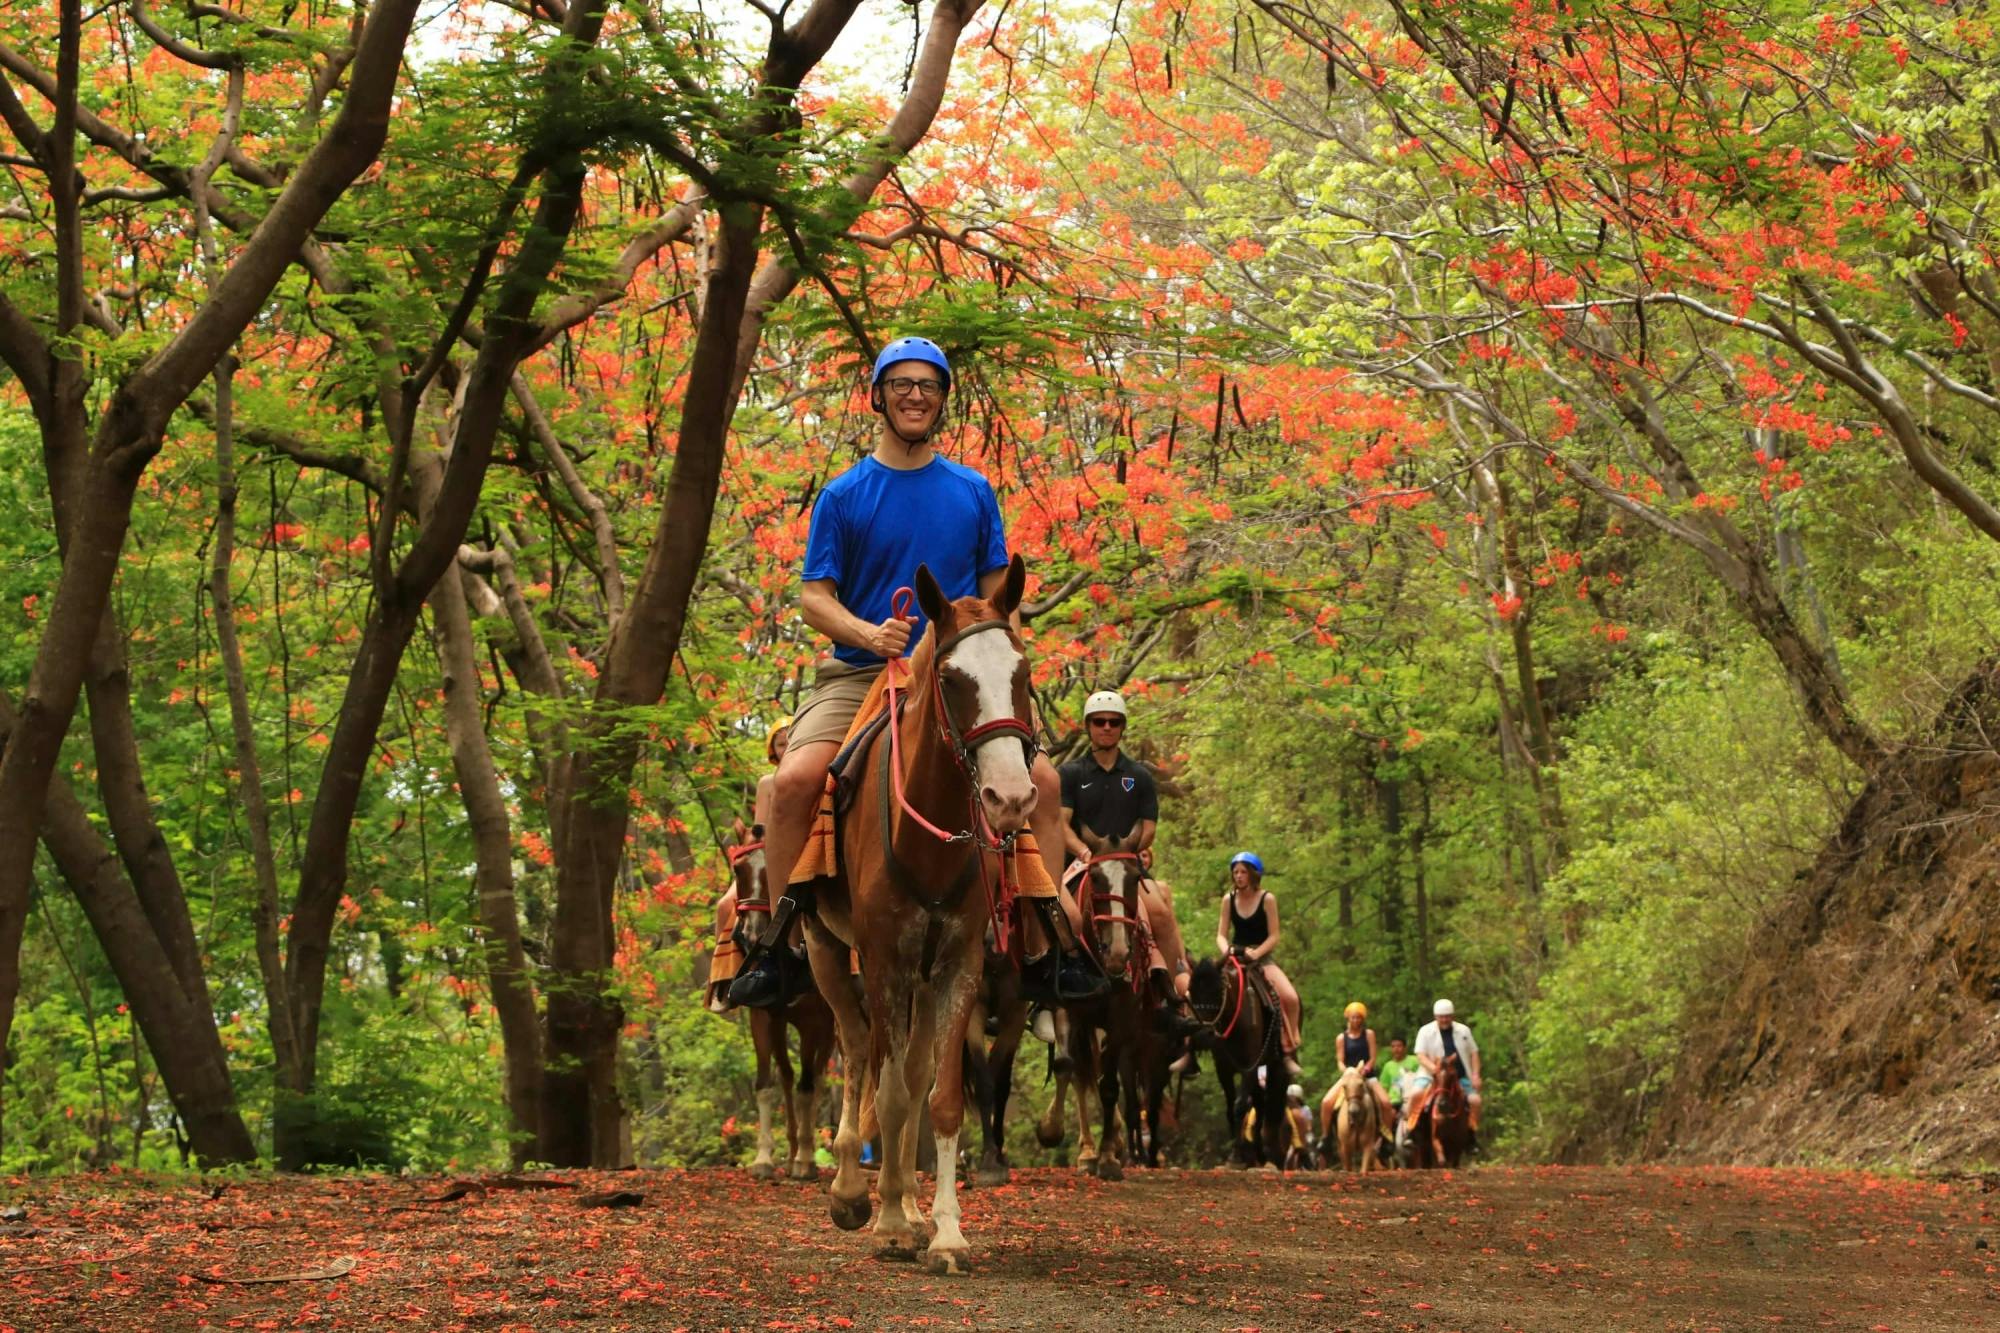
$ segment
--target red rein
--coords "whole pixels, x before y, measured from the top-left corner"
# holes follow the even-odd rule
[[[1228,1025],[1217,1034],[1218,1038],[1226,1040],[1233,1032],[1242,1012],[1245,991],[1247,987],[1247,976],[1241,960],[1233,953],[1227,956],[1236,970],[1236,1003]]]

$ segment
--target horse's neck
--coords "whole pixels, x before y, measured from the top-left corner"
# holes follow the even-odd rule
[[[921,672],[913,671],[903,715],[890,723],[900,729],[899,745],[906,771],[891,780],[900,783],[903,799],[929,822],[948,832],[957,832],[971,814],[971,781],[954,761],[947,746],[941,720],[937,714],[936,688],[931,673],[934,667]],[[943,844],[900,809],[893,816],[894,848],[898,858],[909,864],[949,854],[952,861],[960,861],[959,849]]]

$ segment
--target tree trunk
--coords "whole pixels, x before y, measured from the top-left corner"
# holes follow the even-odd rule
[[[10,320],[1,351],[28,390],[41,430],[49,474],[75,501],[60,580],[0,768],[0,1041],[9,1034],[19,988],[19,951],[32,884],[34,851],[51,780],[110,601],[139,480],[162,444],[169,418],[253,320],[315,226],[380,150],[416,0],[382,0],[371,8],[357,44],[340,113],[289,180],[207,300],[172,338],[103,399],[87,461],[78,457],[87,396],[82,360],[69,340],[82,319],[82,240],[73,205],[80,196],[74,165],[81,6],[62,0],[55,123],[41,148],[56,216],[57,338],[43,344],[23,320]]]
[[[380,723],[404,653],[434,584],[453,566],[477,505],[513,376],[538,332],[532,316],[577,222],[587,167],[580,151],[563,152],[541,176],[543,193],[493,301],[477,352],[460,388],[449,453],[429,517],[419,525],[399,566],[387,572],[392,520],[400,511],[393,475],[383,502],[384,522],[374,545],[384,563],[327,752],[313,806],[291,919],[285,972],[299,1048],[297,1095],[308,1099],[316,1083],[318,1037],[333,924],[347,879],[350,831]],[[544,77],[551,102],[577,95],[604,17],[604,0],[577,0],[564,20],[565,43],[553,49]],[[281,1167],[294,1170],[306,1164],[307,1123],[279,1120],[275,1152]],[[407,455],[421,402],[407,402],[397,414],[400,445]]]
[[[41,837],[62,877],[79,902],[116,977],[194,1152],[205,1167],[255,1161],[256,1149],[240,1115],[223,1050],[209,1010],[188,996],[121,866],[120,860],[92,825],[83,805],[68,785],[57,778],[50,786]],[[11,702],[0,696],[0,742],[16,720]]]
[[[254,876],[252,913],[256,956],[263,985],[278,1089],[295,1089],[298,1084],[298,1046],[280,950],[277,868],[247,686],[237,634],[231,577],[238,487],[234,465],[233,358],[225,357],[215,375],[216,395],[213,417],[217,465],[217,508],[209,581],[218,651],[223,667],[239,796],[251,850]]]
[[[623,1011],[610,990],[613,893],[629,820],[627,788],[637,743],[619,732],[618,710],[653,704],[662,694],[706,547],[717,494],[727,430],[735,405],[735,343],[756,261],[760,211],[750,205],[724,204],[717,211],[720,220],[683,407],[682,428],[650,557],[614,634],[595,700],[597,711],[564,768],[573,785],[563,801],[567,815],[557,848],[557,901],[547,993],[547,1035],[539,1157],[560,1166],[615,1165],[620,1143],[614,1057]]]
[[[437,649],[442,669],[445,722],[458,786],[473,837],[475,858],[474,888],[490,994],[502,1035],[513,1164],[518,1168],[528,1159],[535,1144],[542,1070],[539,1027],[529,968],[522,944],[512,868],[511,823],[484,726],[477,652],[463,583],[469,576],[453,568],[437,581],[430,595]],[[421,511],[428,513],[441,479],[437,456],[428,453],[415,461],[412,472]]]

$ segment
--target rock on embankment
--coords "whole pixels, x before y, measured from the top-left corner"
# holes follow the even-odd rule
[[[1688,1033],[1689,1060],[1654,1127],[1652,1150],[1668,1157],[1759,1163],[1896,1161],[1930,1169],[2000,1161],[2000,662],[1994,657],[1959,686],[1927,734],[1906,744],[1868,784],[1785,906],[1762,926],[1737,989],[1714,1028]]]

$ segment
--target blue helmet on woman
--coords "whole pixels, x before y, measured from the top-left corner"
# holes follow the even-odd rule
[[[907,336],[893,340],[883,347],[875,362],[870,387],[879,385],[889,367],[900,362],[917,361],[934,366],[943,374],[946,390],[951,387],[952,371],[946,354],[936,343],[923,337]]]
[[[1266,873],[1264,864],[1261,859],[1256,853],[1247,850],[1238,852],[1230,861],[1230,867],[1231,871],[1239,864],[1248,866],[1260,879]]]

